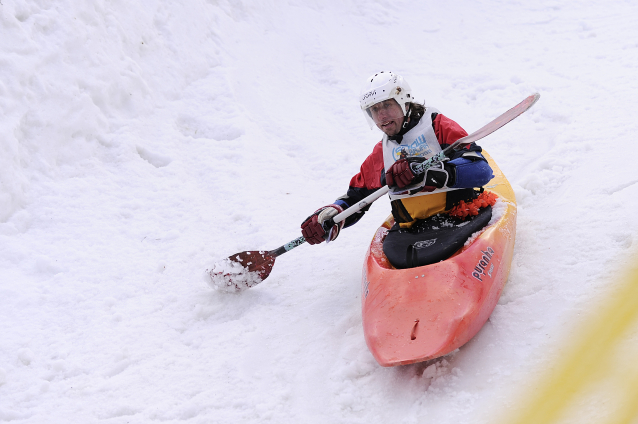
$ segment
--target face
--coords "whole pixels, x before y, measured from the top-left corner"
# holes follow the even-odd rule
[[[395,99],[389,99],[375,104],[369,108],[371,116],[377,127],[383,131],[387,136],[394,136],[400,132],[404,118],[403,111]]]

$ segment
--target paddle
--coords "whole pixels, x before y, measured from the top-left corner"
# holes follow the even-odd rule
[[[274,265],[276,257],[285,253],[306,242],[305,237],[299,237],[271,251],[246,251],[235,254],[215,264],[208,273],[214,286],[223,290],[234,292],[245,290],[258,284],[268,277]],[[539,98],[541,94],[535,93],[473,133],[458,140],[429,159],[419,164],[412,164],[412,170],[417,174],[423,173],[434,164],[444,158],[450,153],[476,141],[490,134],[503,126],[533,106]],[[390,187],[384,186],[356,204],[335,216],[331,221],[324,223],[324,228],[331,229],[335,223],[339,223],[355,213],[359,212],[382,196],[388,193]]]

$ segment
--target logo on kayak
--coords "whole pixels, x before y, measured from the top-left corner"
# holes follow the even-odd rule
[[[421,241],[419,241],[413,244],[413,248],[416,249],[422,249],[427,248],[435,244],[437,239],[436,238],[434,239],[427,240]]]
[[[472,276],[478,280],[482,282],[485,275],[492,277],[492,272],[495,266],[491,262],[492,257],[495,252],[490,246],[485,251],[481,251],[483,254],[479,261],[472,272]],[[488,270],[486,273],[486,268]]]

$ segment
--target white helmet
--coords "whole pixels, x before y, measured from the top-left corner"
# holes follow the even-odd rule
[[[371,128],[374,128],[374,122],[368,108],[375,104],[392,98],[395,99],[401,108],[405,117],[407,113],[405,103],[413,101],[409,84],[401,76],[389,71],[381,71],[368,78],[360,94],[360,106]]]

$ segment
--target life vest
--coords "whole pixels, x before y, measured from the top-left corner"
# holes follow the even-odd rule
[[[386,171],[399,159],[407,157],[421,157],[427,160],[442,150],[433,128],[432,123],[432,115],[440,113],[437,109],[428,107],[421,118],[417,125],[404,134],[400,142],[390,139],[384,134],[382,142],[384,166]],[[438,189],[430,192],[421,192],[420,190],[425,184],[424,180],[420,182],[403,188],[392,188],[389,194],[391,200],[404,199],[402,198],[429,195],[454,190],[449,188]]]

